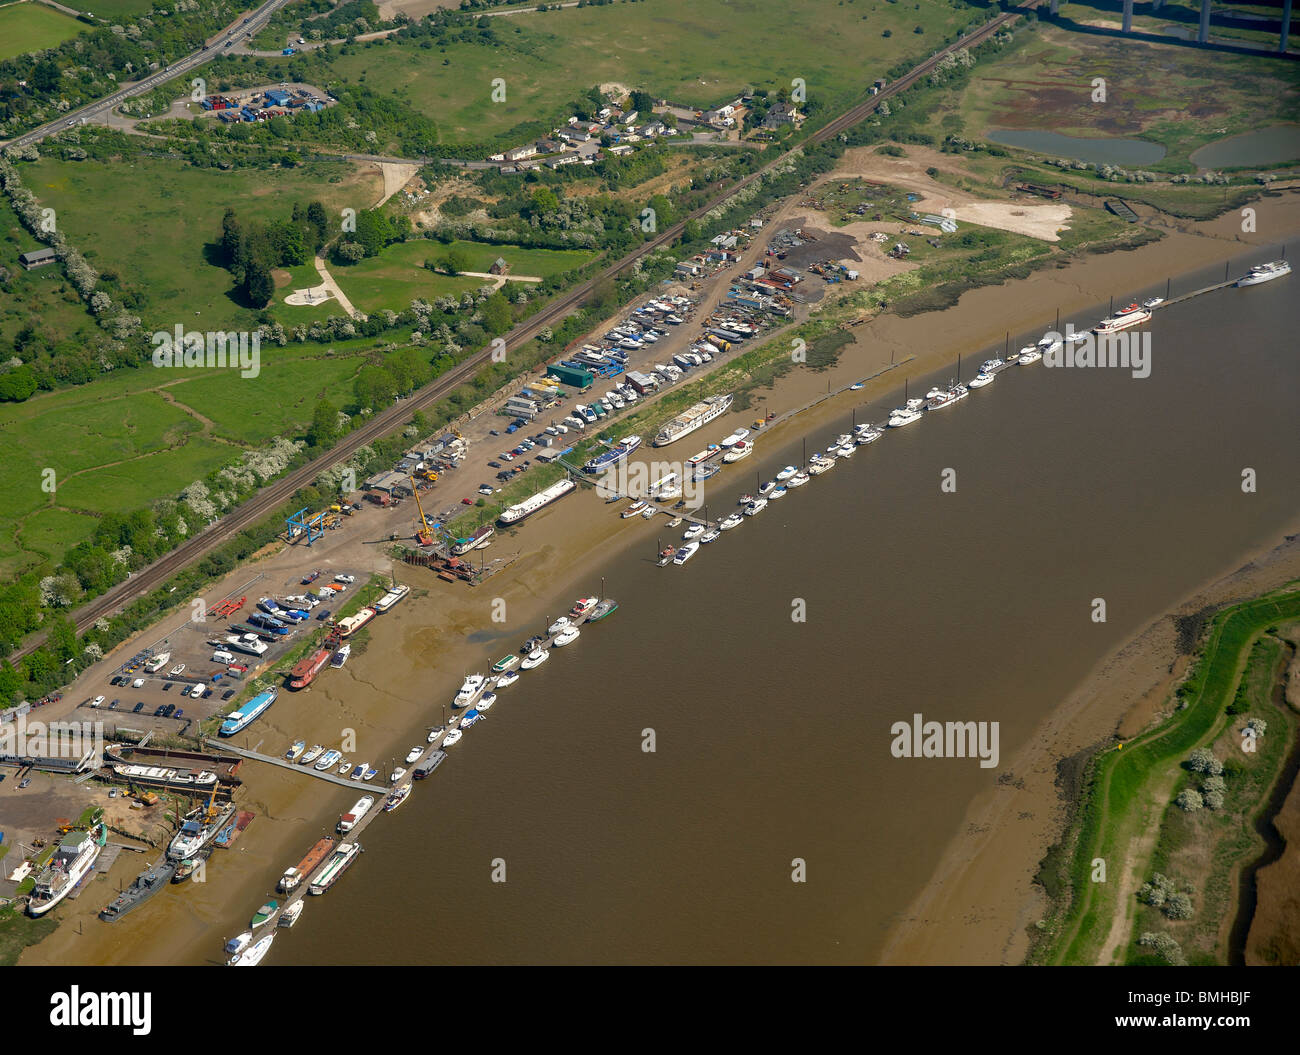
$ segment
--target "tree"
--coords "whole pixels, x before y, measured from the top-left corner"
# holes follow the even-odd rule
[[[442,265],[450,275],[455,276],[460,274],[469,269],[470,264],[468,253],[462,247],[452,247],[443,258]]]
[[[1187,812],[1193,812],[1201,809],[1204,805],[1204,801],[1202,795],[1198,792],[1189,788],[1180,793],[1175,800],[1175,804],[1181,809]]]
[[[22,678],[7,659],[0,663],[0,706],[15,703],[22,688]]]
[[[332,446],[338,438],[338,409],[327,400],[322,399],[316,406],[307,438],[309,445],[326,449]]]
[[[263,308],[269,304],[274,294],[274,280],[269,266],[261,260],[254,260],[249,262],[245,272],[244,287],[244,294],[247,301],[252,307]]]
[[[367,365],[360,370],[354,384],[354,394],[359,408],[379,409],[391,403],[398,390],[397,383],[392,375],[385,367],[377,365]]]
[[[19,402],[24,401],[34,394],[38,386],[35,375],[30,367],[25,365],[0,375],[0,401]]]
[[[542,186],[534,190],[532,196],[532,214],[540,217],[546,214],[554,212],[559,208],[559,202],[555,192],[548,187]]]
[[[241,225],[236,214],[232,208],[227,208],[223,216],[222,226],[221,251],[222,263],[224,267],[236,273],[242,268],[245,236]]]
[[[513,320],[510,306],[508,301],[502,292],[498,290],[491,294],[484,303],[482,308],[483,316],[483,324],[490,335],[497,336],[509,330]]]

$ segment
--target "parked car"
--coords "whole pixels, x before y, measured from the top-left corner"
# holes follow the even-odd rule
[[[88,704],[93,708],[97,708],[101,706],[105,699],[105,695],[98,695]]]
[[[331,614],[330,609],[324,609],[316,616],[317,620],[322,621],[328,620]]]
[[[173,716],[175,719],[179,719],[183,718],[184,712],[182,708],[178,708]]]
[[[232,688],[225,691],[222,696],[222,700],[226,701],[232,698],[235,694],[236,690]]]
[[[170,717],[175,712],[176,708],[174,704],[169,704],[164,706],[162,716],[165,717]]]
[[[114,699],[109,703],[108,708],[110,710],[115,710],[120,702],[118,699]]]
[[[210,698],[213,694],[213,688],[208,688],[203,690],[201,694],[204,699]]]
[[[144,708],[144,702],[138,702],[132,710],[132,713],[140,713]]]
[[[488,466],[496,469],[500,469],[501,467],[500,463],[496,461],[488,461]]]
[[[158,705],[153,713],[154,717],[161,717],[165,710],[165,705]]]
[[[496,437],[500,435],[499,431],[495,429],[490,430],[490,436]]]
[[[143,687],[145,683],[145,679],[141,678],[137,678],[132,682],[132,686],[138,688]]]
[[[478,489],[479,493],[483,495],[490,495],[494,493],[494,489],[490,484],[484,483]]]
[[[355,576],[348,574],[339,574],[335,576],[335,581],[348,584],[351,584],[355,582]]]
[[[470,497],[466,497],[461,500],[461,504],[469,505],[473,505],[473,499],[469,498]]]
[[[511,452],[502,452],[499,456],[502,460],[506,461],[510,461],[514,460],[515,455]]]
[[[163,684],[162,691],[165,692],[169,692],[173,686],[174,682],[167,682]]]

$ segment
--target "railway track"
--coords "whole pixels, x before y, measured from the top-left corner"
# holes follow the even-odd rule
[[[393,432],[416,411],[429,408],[469,379],[491,358],[491,346],[473,355],[402,402],[375,415],[328,452],[265,487],[214,524],[78,610],[72,617],[78,634],[98,620],[155,589],[173,575],[246,528],[262,520],[300,488],[365,445]],[[507,355],[580,306],[601,281],[614,277],[642,257],[674,242],[690,221],[699,219],[788,159],[789,151],[741,180],[579,286],[566,293],[505,334]],[[933,70],[946,55],[983,42],[1009,22],[1037,7],[1043,0],[1029,0],[1017,8],[1001,14],[972,33],[947,46],[868,99],[844,112],[810,136],[810,142],[823,143],[877,111],[879,104],[910,87]],[[33,638],[10,658],[16,662],[44,643],[44,633]]]

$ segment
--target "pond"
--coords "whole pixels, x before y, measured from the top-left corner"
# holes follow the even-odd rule
[[[1164,157],[1166,149],[1160,144],[1138,139],[1116,138],[1081,138],[1050,131],[997,129],[987,133],[986,138],[999,144],[1061,157],[1073,158],[1090,163],[1126,166],[1138,166],[1152,164]]]
[[[1199,167],[1213,169],[1272,164],[1300,160],[1300,125],[1278,125],[1221,139],[1201,147],[1190,155],[1190,160]]]

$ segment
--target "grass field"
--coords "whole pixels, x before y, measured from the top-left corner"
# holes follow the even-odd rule
[[[289,217],[294,202],[321,199],[330,215],[337,216],[341,207],[368,208],[381,196],[381,179],[373,166],[313,161],[291,170],[240,169],[228,171],[195,168],[183,163],[151,159],[71,162],[47,158],[19,168],[26,184],[44,205],[55,207],[60,228],[98,271],[115,270],[126,287],[139,291],[149,302],[140,313],[147,329],[169,329],[177,323],[205,330],[252,328],[257,314],[232,300],[232,276],[210,260],[210,247],[220,236],[222,215],[228,205],[246,222]]]
[[[152,370],[124,371],[84,386],[38,396],[0,411],[0,439],[8,453],[0,468],[0,488],[7,500],[0,521],[0,574],[14,574],[44,560],[55,561],[86,534],[94,516],[107,512],[126,512],[175,495],[194,479],[235,460],[243,447],[260,445],[279,435],[299,437],[308,427],[317,399],[328,398],[340,407],[351,401],[353,375],[365,361],[365,341],[356,340],[326,353],[311,345],[264,348],[260,376],[248,380],[224,370],[195,370],[192,375]],[[41,490],[42,470],[53,468],[57,487],[53,495]],[[156,390],[164,386],[170,401]]]
[[[331,60],[325,69],[345,82],[360,83],[381,94],[393,93],[439,122],[444,139],[476,141],[501,134],[518,125],[558,117],[567,104],[593,86],[610,82],[641,88],[672,101],[701,108],[728,102],[746,86],[788,90],[794,77],[806,81],[808,97],[832,108],[864,93],[872,80],[902,59],[930,53],[945,37],[972,22],[976,12],[962,3],[932,0],[893,4],[880,0],[803,0],[775,12],[760,0],[657,0],[653,3],[621,4],[515,15],[492,20],[503,47],[459,43],[430,50],[393,42],[366,45]],[[506,81],[506,100],[492,102],[492,81],[499,76]]]
[[[1300,120],[1300,73],[1289,63],[1272,58],[1215,53],[1213,79],[1206,74],[1207,55],[1184,47],[1088,36],[1041,24],[1032,32],[1021,32],[1014,47],[977,65],[967,88],[954,98],[954,105],[936,112],[932,131],[944,137],[955,134],[979,140],[991,129],[1039,129],[1088,138],[1144,138],[1164,145],[1168,152],[1161,162],[1134,167],[1175,172],[1193,170],[1187,157],[1207,142],[1259,128]],[[1063,12],[1075,21],[1086,20],[1094,10],[1074,1]],[[1094,77],[1106,81],[1106,101],[1092,100]]]
[[[43,51],[77,35],[85,27],[75,19],[51,8],[35,3],[25,2],[0,6],[0,60],[31,52]]]
[[[39,323],[39,331],[48,346],[52,347],[69,338],[92,333],[96,328],[76,291],[68,284],[57,264],[27,272],[18,261],[20,253],[39,248],[40,244],[22,226],[6,200],[0,199],[0,264],[10,272],[10,279],[0,300],[0,345],[11,346],[15,336],[25,325]]]
[[[368,313],[386,308],[396,311],[405,310],[416,297],[430,300],[444,296],[458,296],[476,290],[493,280],[478,277],[437,274],[423,267],[425,260],[443,258],[453,247],[460,248],[467,254],[468,270],[486,273],[498,256],[506,259],[515,274],[545,278],[580,266],[593,258],[595,254],[580,250],[548,250],[457,241],[446,245],[431,240],[414,239],[390,247],[378,256],[363,260],[353,265],[332,267],[331,272],[355,306]]]

